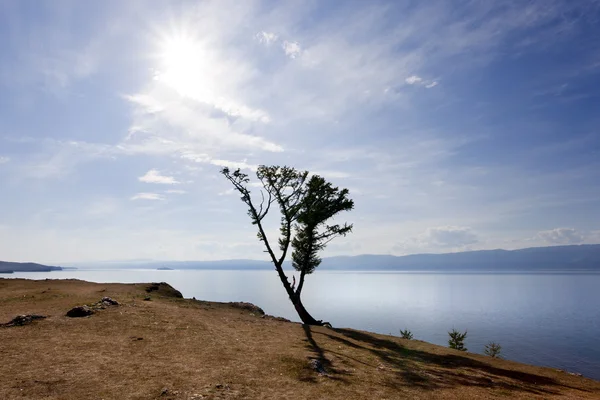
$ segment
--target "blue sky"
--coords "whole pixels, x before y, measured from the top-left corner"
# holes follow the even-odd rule
[[[396,1],[382,2],[254,1],[146,2],[148,1],[0,1],[0,260],[58,262],[140,259],[202,260],[240,258],[265,258],[242,204],[219,173],[220,166],[242,167],[251,174],[258,164],[285,164],[315,172],[350,190],[357,208],[343,217],[356,226],[353,233],[330,244],[325,255],[402,254],[600,242],[600,1]],[[274,236],[278,217],[274,214],[268,226]]]

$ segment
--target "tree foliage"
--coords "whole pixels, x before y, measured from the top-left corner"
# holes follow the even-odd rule
[[[500,353],[501,355],[501,350],[502,348],[500,344],[494,342],[490,342],[484,346],[484,353],[489,356],[493,358],[501,358]]]
[[[401,337],[404,339],[411,340],[413,339],[413,335],[411,331],[407,329],[403,330],[400,330]]]
[[[464,344],[464,340],[466,339],[467,335],[467,330],[463,333],[460,332],[453,328],[451,332],[448,332],[450,339],[449,337],[448,343],[450,348],[462,351],[467,351],[467,349]]]
[[[351,225],[330,224],[326,223],[339,212],[351,210],[354,206],[353,201],[348,198],[349,189],[339,189],[319,176],[312,176],[306,186],[296,224],[294,225],[295,235],[292,241],[292,264],[295,269],[300,272],[300,280],[297,291],[301,292],[306,274],[311,274],[320,264],[322,260],[318,255],[332,239],[338,236],[344,236],[353,230]]]
[[[349,189],[339,189],[318,175],[309,176],[308,171],[301,171],[285,166],[259,166],[256,175],[262,187],[260,191],[260,203],[255,203],[248,187],[250,183],[249,176],[238,169],[232,172],[229,168],[224,168],[220,171],[232,184],[235,190],[241,195],[241,200],[248,206],[248,214],[252,223],[258,227],[257,238],[263,242],[269,255],[290,298],[304,323],[320,322],[313,319],[306,311],[302,305],[300,298],[306,275],[311,273],[322,263],[318,253],[323,250],[330,241],[339,236],[344,236],[353,230],[351,224],[336,224],[330,222],[339,212],[352,210],[355,204],[349,197]],[[280,214],[280,234],[277,242],[281,253],[277,256],[266,234],[262,222],[275,202],[278,206]],[[298,286],[291,285],[282,268],[291,244],[292,250],[292,266],[301,273]]]

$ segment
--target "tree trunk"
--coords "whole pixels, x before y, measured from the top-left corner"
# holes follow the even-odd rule
[[[314,319],[308,312],[303,305],[299,296],[295,296],[292,300],[292,302],[300,318],[304,324],[309,325],[315,325],[322,326],[324,321]]]
[[[303,305],[300,298],[300,293],[295,293],[290,285],[286,275],[283,270],[282,265],[277,263],[277,260],[273,257],[275,268],[285,289],[299,316],[303,323],[309,325],[324,326],[324,321],[314,319],[308,312]]]

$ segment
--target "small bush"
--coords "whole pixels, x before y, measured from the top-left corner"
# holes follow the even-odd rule
[[[487,355],[493,358],[500,358],[501,348],[500,344],[493,342],[489,342],[486,346],[485,344],[484,353]]]
[[[467,351],[467,349],[464,345],[464,340],[466,339],[467,335],[467,330],[463,333],[457,331],[453,328],[451,332],[448,332],[450,338],[448,342],[450,348],[462,351]]]
[[[404,339],[412,340],[413,339],[413,335],[412,332],[407,329],[403,330],[400,330],[401,337]]]

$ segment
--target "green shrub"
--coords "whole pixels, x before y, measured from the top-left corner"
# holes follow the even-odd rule
[[[493,342],[489,342],[486,346],[485,344],[484,353],[487,355],[493,358],[500,358],[501,348],[500,344]]]
[[[464,345],[464,340],[466,339],[467,335],[467,330],[463,333],[457,331],[453,328],[451,332],[448,332],[450,338],[448,342],[450,348],[462,351],[467,351],[467,349]]]
[[[400,330],[401,337],[404,339],[412,340],[413,339],[413,335],[412,332],[406,329],[404,330]]]

